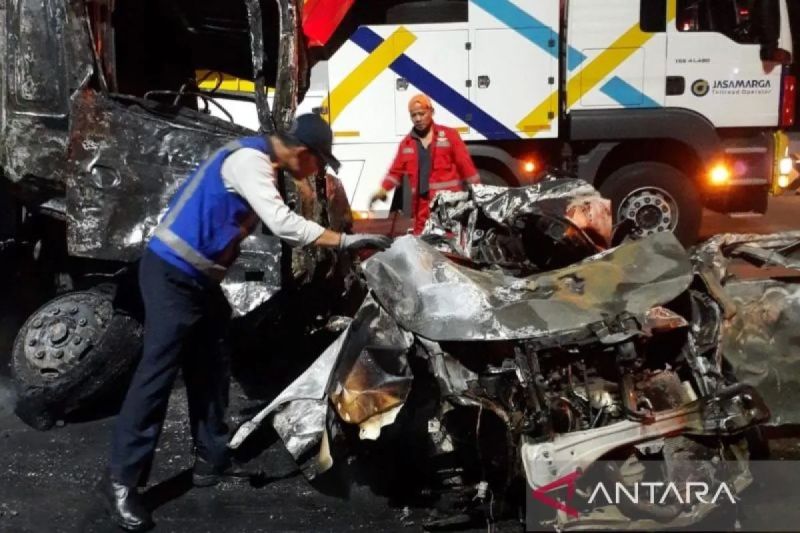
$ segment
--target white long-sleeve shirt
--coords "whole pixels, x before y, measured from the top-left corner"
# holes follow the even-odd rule
[[[290,209],[283,200],[278,190],[275,170],[269,156],[258,150],[250,148],[242,148],[234,152],[225,159],[220,171],[227,190],[237,193],[245,199],[273,234],[293,246],[305,246],[317,240],[324,233],[324,228],[318,224],[299,215]]]

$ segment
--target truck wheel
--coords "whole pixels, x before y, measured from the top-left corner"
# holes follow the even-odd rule
[[[663,163],[651,162],[641,162],[625,166],[612,173],[602,184],[599,189],[604,196],[611,200],[615,223],[628,219],[632,220],[636,227],[634,231],[637,236],[645,236],[664,231],[672,231],[684,246],[695,245],[698,236],[702,214],[702,207],[698,193],[693,183],[684,173],[673,167]]]
[[[71,292],[57,297],[35,311],[26,321],[18,333],[13,346],[11,365],[19,396],[16,412],[23,421],[37,429],[48,429],[58,418],[87,405],[94,399],[111,390],[118,380],[130,371],[140,351],[142,340],[142,328],[138,320],[114,308],[114,287],[106,286],[90,290]]]

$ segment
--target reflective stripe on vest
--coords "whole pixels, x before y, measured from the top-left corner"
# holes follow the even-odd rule
[[[179,257],[210,278],[217,280],[221,280],[225,275],[227,271],[227,267],[217,264],[203,256],[166,226],[159,226],[155,232],[155,236],[165,244]]]
[[[447,188],[452,187],[460,186],[464,180],[458,179],[456,180],[452,180],[441,182],[435,182],[430,184],[430,190],[438,190]]]

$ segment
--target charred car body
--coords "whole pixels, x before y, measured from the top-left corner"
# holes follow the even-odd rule
[[[769,410],[753,386],[736,381],[721,351],[727,303],[717,291],[718,278],[690,257],[672,234],[659,234],[599,252],[610,239],[610,206],[590,186],[578,180],[556,179],[513,190],[478,185],[470,192],[438,195],[433,217],[423,238],[403,237],[362,264],[370,294],[347,328],[307,371],[233,437],[235,448],[269,415],[287,447],[311,477],[392,437],[399,442],[387,462],[403,461],[429,489],[457,504],[428,525],[451,525],[513,513],[525,493],[524,484],[542,490],[573,472],[629,485],[647,478],[671,483],[704,482],[717,487],[721,481],[741,492],[752,482],[747,461],[755,427],[769,419]],[[710,505],[600,505],[588,502],[577,481],[579,515],[543,515],[544,522],[560,529],[651,529],[694,525],[718,507]]]

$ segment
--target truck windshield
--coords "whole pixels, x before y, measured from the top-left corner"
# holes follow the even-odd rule
[[[272,118],[266,95],[266,87],[276,87],[273,113],[279,124],[288,124],[293,116],[297,100],[304,94],[308,83],[308,64],[300,17],[302,0],[233,0],[225,3],[214,0],[117,0],[112,12],[105,4],[95,2],[90,7],[92,39],[108,88],[111,92],[140,97],[147,97],[188,106],[196,105],[197,98],[185,93],[193,91],[198,72],[209,73],[223,73],[234,78],[248,80],[262,88],[255,93],[260,126],[266,131],[272,126]]]
[[[762,26],[756,4],[760,0],[677,0],[677,17],[676,21],[678,30],[686,32],[713,32],[722,33],[737,42],[744,44],[756,44],[762,42]]]
[[[114,6],[113,14],[93,13],[92,26],[96,41],[108,40],[96,45],[98,52],[103,54],[103,64],[111,91],[140,97],[151,91],[178,91],[188,80],[193,79],[197,70],[221,71],[252,80],[253,70],[249,21],[243,2],[231,2],[221,7],[203,1],[192,7],[185,2],[142,2],[138,0],[118,0]]]

